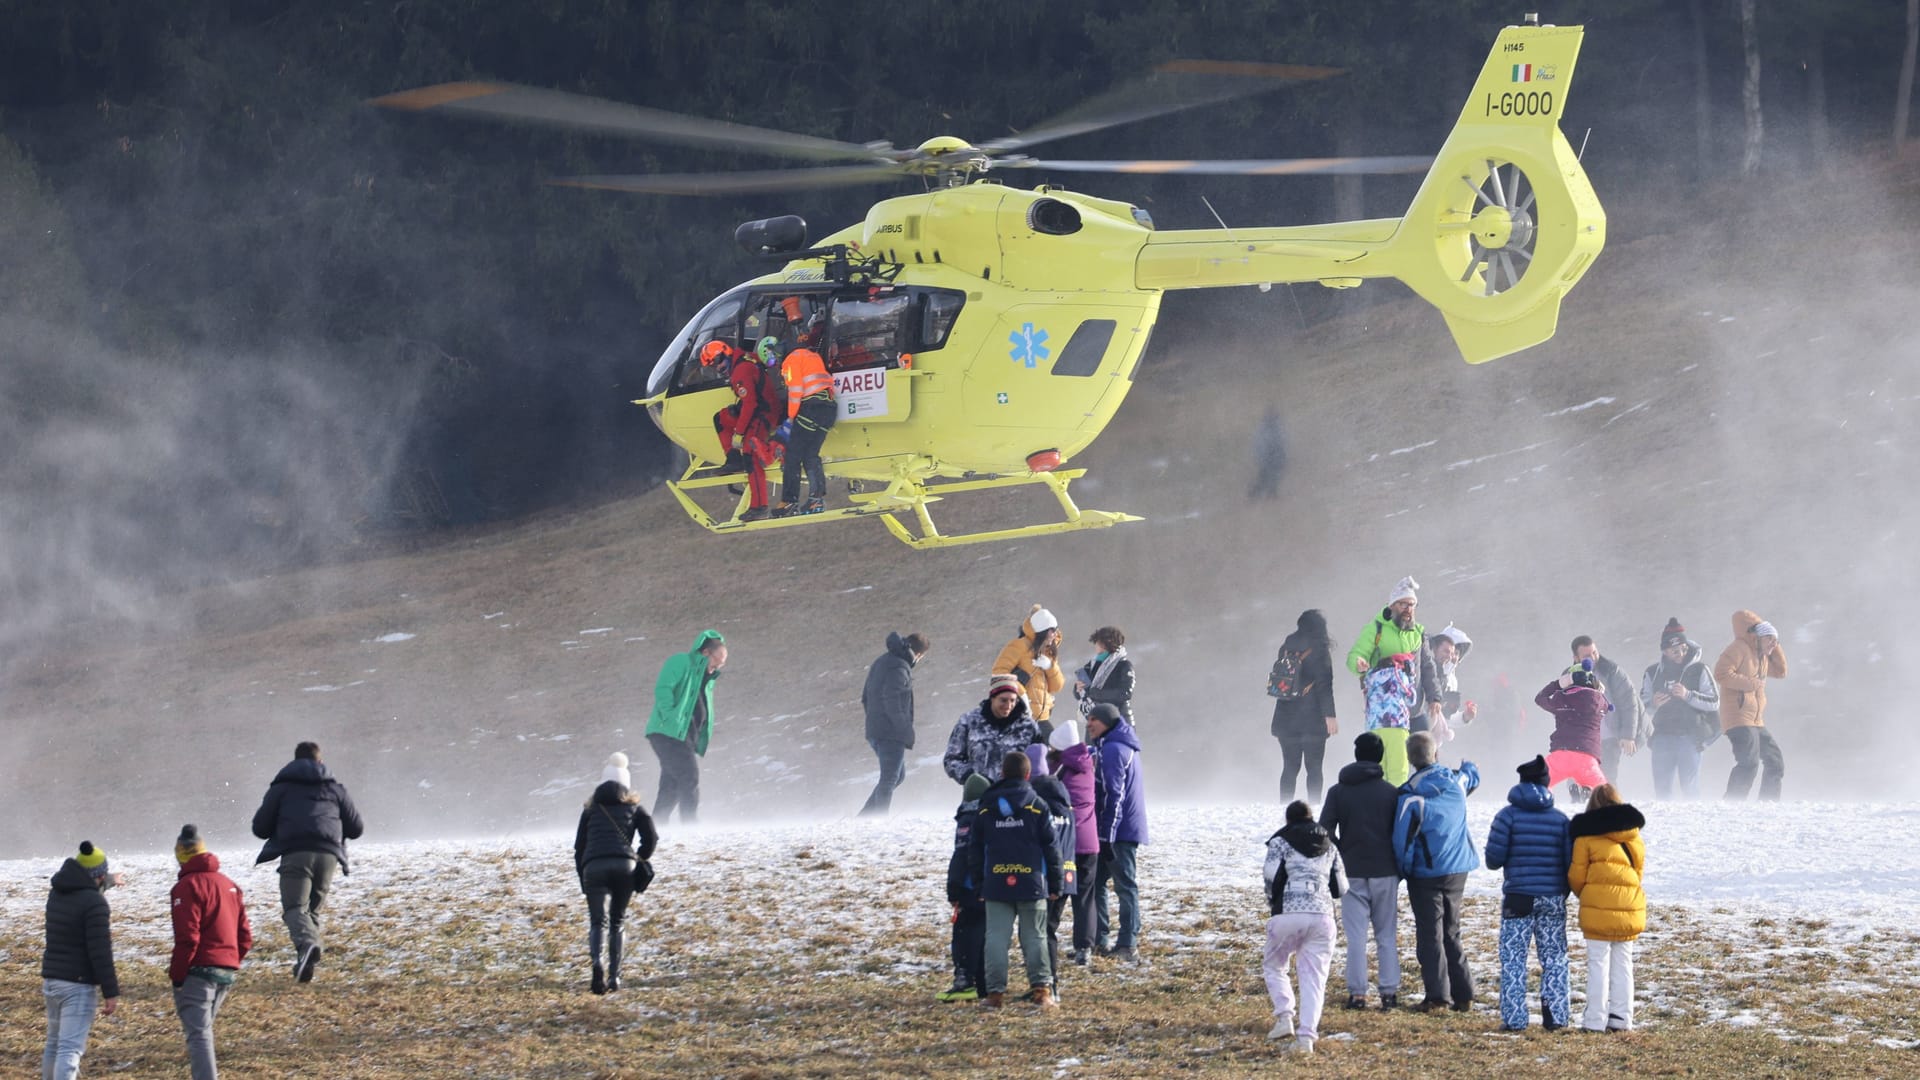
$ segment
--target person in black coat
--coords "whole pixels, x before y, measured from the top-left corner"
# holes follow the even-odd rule
[[[1338,730],[1333,693],[1333,663],[1326,619],[1318,609],[1309,609],[1298,616],[1297,627],[1282,644],[1269,681],[1269,692],[1276,695],[1271,731],[1283,751],[1283,768],[1280,781],[1280,801],[1285,805],[1293,800],[1296,780],[1304,763],[1309,801],[1319,801],[1323,786],[1323,763],[1326,741]]]
[[[300,982],[309,982],[322,955],[320,917],[335,871],[347,875],[346,841],[363,836],[363,822],[344,785],[334,778],[321,760],[320,749],[316,742],[304,741],[297,745],[293,760],[276,775],[252,821],[253,835],[266,841],[256,863],[278,859],[283,919],[294,947],[293,976]]]
[[[623,943],[623,917],[634,892],[635,861],[648,862],[657,847],[658,836],[655,824],[632,790],[627,755],[617,752],[608,757],[601,781],[582,810],[575,834],[574,861],[589,911],[590,990],[596,995],[619,991]],[[606,946],[606,963],[601,960],[603,934]]]
[[[102,892],[120,882],[109,870],[104,853],[88,842],[81,842],[78,856],[66,859],[51,880],[45,915],[46,940],[41,972],[47,1007],[48,1028],[42,1062],[42,1077],[77,1077],[96,1013],[110,1017],[116,1010],[119,990],[112,949],[109,905]]]
[[[859,814],[863,816],[883,816],[889,811],[892,793],[905,779],[905,753],[914,746],[913,670],[931,647],[927,638],[917,632],[905,635],[889,633],[885,651],[870,667],[861,697],[865,713],[865,737],[878,758],[879,776],[875,787]]]
[[[1057,1004],[1060,999],[1059,925],[1077,890],[1077,865],[1073,855],[1076,844],[1076,831],[1072,800],[1067,788],[1059,778],[1049,773],[1030,777],[1030,785],[1047,809],[1061,859],[1062,887],[1059,894],[1049,897],[1047,909],[1047,947],[1050,970],[1053,976],[1053,999]],[[1048,756],[1057,761],[1057,751]]]
[[[1342,769],[1329,792],[1318,819],[1337,845],[1349,880],[1341,902],[1347,949],[1345,976],[1348,993],[1347,1008],[1365,1008],[1368,969],[1366,947],[1369,925],[1373,930],[1378,960],[1378,987],[1383,1010],[1396,1007],[1400,981],[1399,956],[1397,949],[1397,900],[1400,877],[1392,838],[1398,809],[1399,789],[1384,778],[1384,743],[1376,733],[1364,732],[1355,738],[1355,761]]]

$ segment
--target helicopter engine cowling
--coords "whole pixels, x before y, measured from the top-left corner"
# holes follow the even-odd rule
[[[785,215],[777,217],[746,222],[736,228],[735,241],[749,254],[759,256],[790,253],[806,249],[808,242],[808,225],[799,215]]]

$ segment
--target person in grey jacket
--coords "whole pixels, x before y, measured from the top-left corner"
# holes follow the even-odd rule
[[[48,1024],[41,1069],[42,1080],[72,1080],[77,1079],[95,1015],[113,1016],[120,994],[112,947],[109,905],[102,892],[120,882],[109,870],[105,855],[90,842],[81,842],[77,856],[66,859],[52,878],[46,906],[46,940],[41,971]]]
[[[915,632],[904,636],[889,632],[884,653],[871,664],[861,697],[865,714],[865,738],[878,759],[879,777],[875,787],[860,812],[860,816],[883,816],[889,811],[892,794],[905,777],[905,753],[914,746],[913,672],[930,647],[927,637]]]
[[[608,757],[600,782],[582,811],[576,830],[573,859],[589,908],[590,990],[596,995],[619,991],[623,941],[622,922],[632,896],[636,863],[649,861],[659,841],[656,826],[632,789],[627,755],[617,752]],[[603,933],[606,946],[606,965],[601,962]]]
[[[293,760],[276,775],[252,821],[252,834],[266,841],[256,863],[278,859],[283,918],[294,947],[293,976],[301,983],[310,982],[322,954],[320,911],[327,898],[335,871],[347,875],[346,841],[363,836],[363,822],[346,789],[322,764],[319,744],[307,740],[297,744]]]
[[[1017,677],[1007,674],[990,675],[986,700],[959,718],[950,734],[943,758],[943,770],[957,784],[964,785],[970,775],[979,774],[996,783],[1001,777],[1004,758],[1008,751],[1023,750],[1042,739],[1039,726],[1030,714]]]
[[[1378,988],[1382,1010],[1396,1008],[1401,978],[1397,940],[1397,906],[1399,878],[1392,837],[1399,796],[1398,789],[1384,778],[1384,743],[1376,733],[1366,731],[1355,738],[1355,761],[1342,769],[1335,784],[1329,790],[1318,821],[1339,848],[1350,883],[1341,899],[1342,922],[1346,933],[1346,1008],[1365,1009],[1368,971],[1366,948],[1368,928],[1372,928],[1378,960]]]
[[[1312,1054],[1324,1002],[1325,986],[1334,940],[1333,902],[1344,894],[1347,882],[1339,853],[1325,830],[1314,822],[1311,807],[1297,800],[1286,808],[1286,824],[1268,839],[1264,870],[1270,911],[1262,971],[1276,1017],[1268,1039],[1297,1038],[1291,1050]],[[1294,1024],[1295,997],[1287,979],[1287,962],[1296,956],[1299,986],[1297,1036]]]

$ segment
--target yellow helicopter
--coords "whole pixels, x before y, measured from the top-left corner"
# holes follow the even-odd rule
[[[724,534],[876,515],[899,540],[919,549],[1105,527],[1139,518],[1076,506],[1067,489],[1085,470],[1062,468],[1099,436],[1125,400],[1166,290],[1299,283],[1346,289],[1372,278],[1396,278],[1441,311],[1465,360],[1479,364],[1551,338],[1562,299],[1605,244],[1605,214],[1559,125],[1584,29],[1529,24],[1500,33],[1455,126],[1436,157],[1262,161],[1041,161],[1018,152],[1039,142],[1247,92],[1218,86],[1239,76],[1300,80],[1340,73],[1329,69],[1180,62],[1160,70],[1171,79],[1192,75],[1209,88],[1122,102],[982,146],[943,136],[906,151],[745,127],[548,91],[491,83],[453,83],[376,98],[378,106],[471,114],[848,164],[749,173],[580,177],[555,183],[648,193],[727,194],[927,177],[929,191],[877,201],[863,220],[811,244],[797,216],[746,223],[735,236],[751,253],[783,264],[715,298],[690,319],[657,360],[640,403],[690,460],[670,489],[696,523]],[[825,331],[812,339],[833,378],[838,412],[822,451],[827,476],[861,483],[842,509],[755,521],[710,512],[694,497],[733,484],[713,417],[734,401],[725,366],[702,363],[702,350],[715,339],[750,350],[763,336],[794,342],[807,322]],[[1000,169],[1037,167],[1055,171],[1257,174],[1426,171],[1405,216],[1307,226],[1159,231],[1140,207],[1049,186],[1020,191],[988,177]],[[1053,493],[1065,519],[958,535],[940,533],[928,507],[952,494],[1036,484]]]

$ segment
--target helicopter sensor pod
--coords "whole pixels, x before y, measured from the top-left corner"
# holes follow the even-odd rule
[[[736,228],[735,240],[749,255],[760,256],[795,253],[807,249],[808,227],[804,219],[795,214],[746,222]]]

